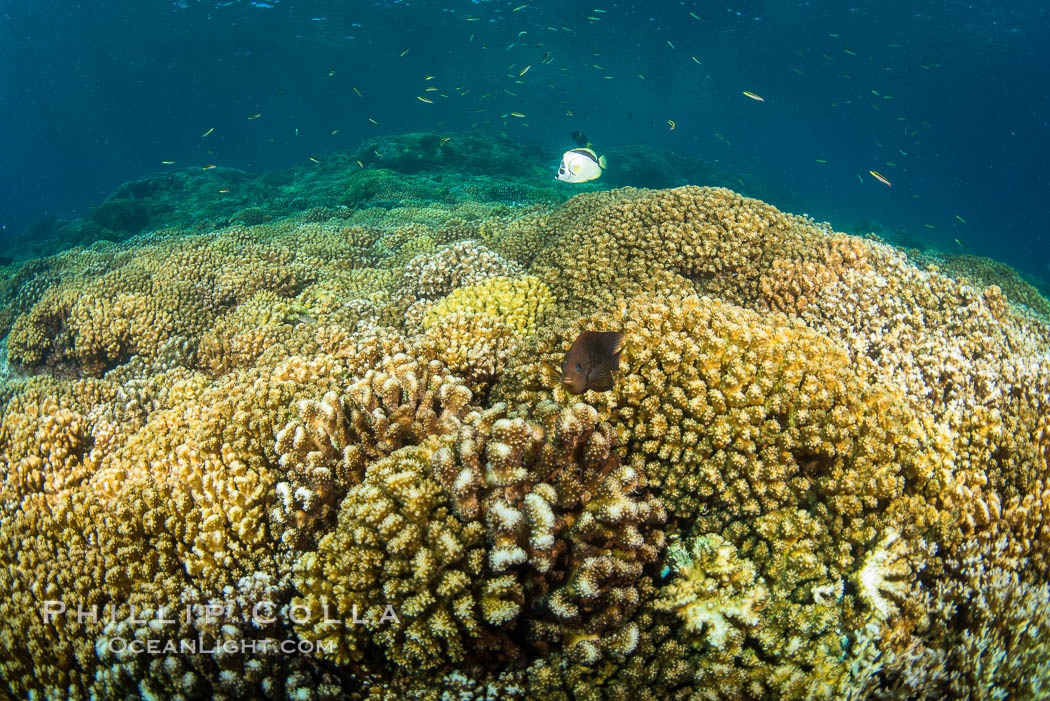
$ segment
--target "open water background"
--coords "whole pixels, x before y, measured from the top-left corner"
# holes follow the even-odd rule
[[[509,2],[458,0],[443,2],[194,2],[6,0],[0,6],[0,228],[9,240],[40,216],[75,217],[126,181],[176,162],[178,166],[212,163],[256,171],[280,168],[335,151],[353,150],[365,136],[424,130],[487,129],[541,145],[555,155],[570,146],[568,131],[582,128],[599,149],[637,143],[676,150],[759,176],[783,188],[812,215],[847,231],[874,229],[946,250],[988,255],[1050,280],[1047,214],[1050,188],[1050,12],[1045,3],[942,0],[767,2]],[[870,176],[878,171],[894,184],[888,188]]]

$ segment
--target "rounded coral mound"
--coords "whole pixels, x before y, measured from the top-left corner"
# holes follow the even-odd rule
[[[455,313],[471,313],[494,317],[510,328],[515,335],[530,335],[535,333],[552,301],[546,285],[536,277],[528,276],[517,278],[497,276],[457,289],[430,307],[423,318],[423,328],[429,328],[441,319]]]
[[[853,519],[864,511],[864,501],[883,503],[901,493],[904,477],[918,469],[916,428],[904,410],[905,400],[890,389],[878,386],[827,338],[781,316],[763,316],[710,298],[641,296],[624,303],[617,311],[580,319],[564,334],[549,334],[521,357],[527,362],[508,370],[499,389],[515,401],[530,403],[546,396],[563,396],[564,390],[541,364],[558,365],[571,339],[582,329],[621,330],[628,338],[613,391],[586,395],[622,434],[622,454],[639,467],[662,493],[674,515],[691,520],[709,511],[748,518],[809,499],[813,490],[826,490],[819,501]],[[863,540],[858,523],[856,537]]]
[[[528,187],[480,177],[437,185],[436,172],[501,146],[412,135],[371,144],[366,170],[344,157],[356,174],[329,192],[329,202],[283,219],[241,203],[244,223],[210,231],[167,230],[2,269],[0,425],[0,696],[17,698],[514,699],[1034,698],[1049,681],[1050,653],[1039,634],[1050,625],[1050,332],[1043,299],[1000,268],[979,260],[923,261],[721,188],[589,191],[556,208],[527,198]],[[626,341],[612,390],[569,396],[553,372],[583,330],[623,331]]]

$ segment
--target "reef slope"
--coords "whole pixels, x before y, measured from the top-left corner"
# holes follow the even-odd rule
[[[5,357],[0,436],[0,691],[13,697],[130,699],[695,698],[1037,697],[1050,679],[1050,408],[1050,337],[1044,300],[1005,270],[984,265],[980,276],[925,260],[720,188],[620,189],[582,193],[563,204],[456,197],[437,202],[402,197],[417,184],[370,170],[340,185],[341,205],[205,230],[175,228],[26,261],[0,279]],[[627,341],[613,391],[570,397],[548,371],[583,329],[624,331]]]

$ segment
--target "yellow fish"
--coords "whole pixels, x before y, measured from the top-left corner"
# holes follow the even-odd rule
[[[171,160],[166,160],[161,162],[164,165],[172,165],[176,163],[175,161]]]
[[[676,129],[676,124],[674,120],[667,120],[667,124],[668,122],[670,129],[668,130],[672,131]]]
[[[743,94],[753,100],[761,102],[764,102],[764,98],[752,92],[748,91],[744,91]]]
[[[425,98],[426,97],[417,96],[417,99],[423,102],[428,103],[433,103],[433,100]]]
[[[880,173],[873,170],[869,170],[869,172],[873,177],[889,187],[893,187],[892,186],[891,182],[884,176]]]
[[[206,137],[212,133],[214,132],[214,127],[210,128],[202,134],[201,133],[201,138]]]

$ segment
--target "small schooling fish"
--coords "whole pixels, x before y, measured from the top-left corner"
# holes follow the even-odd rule
[[[884,176],[880,173],[873,170],[869,170],[869,174],[876,179],[884,184],[888,187],[892,187],[892,183]]]
[[[606,332],[582,331],[569,349],[562,363],[561,372],[547,366],[554,374],[560,375],[564,387],[571,394],[578,395],[590,390],[601,392],[612,390],[614,383],[613,373],[619,369],[619,359],[625,344],[625,338],[622,333],[613,331]]]

